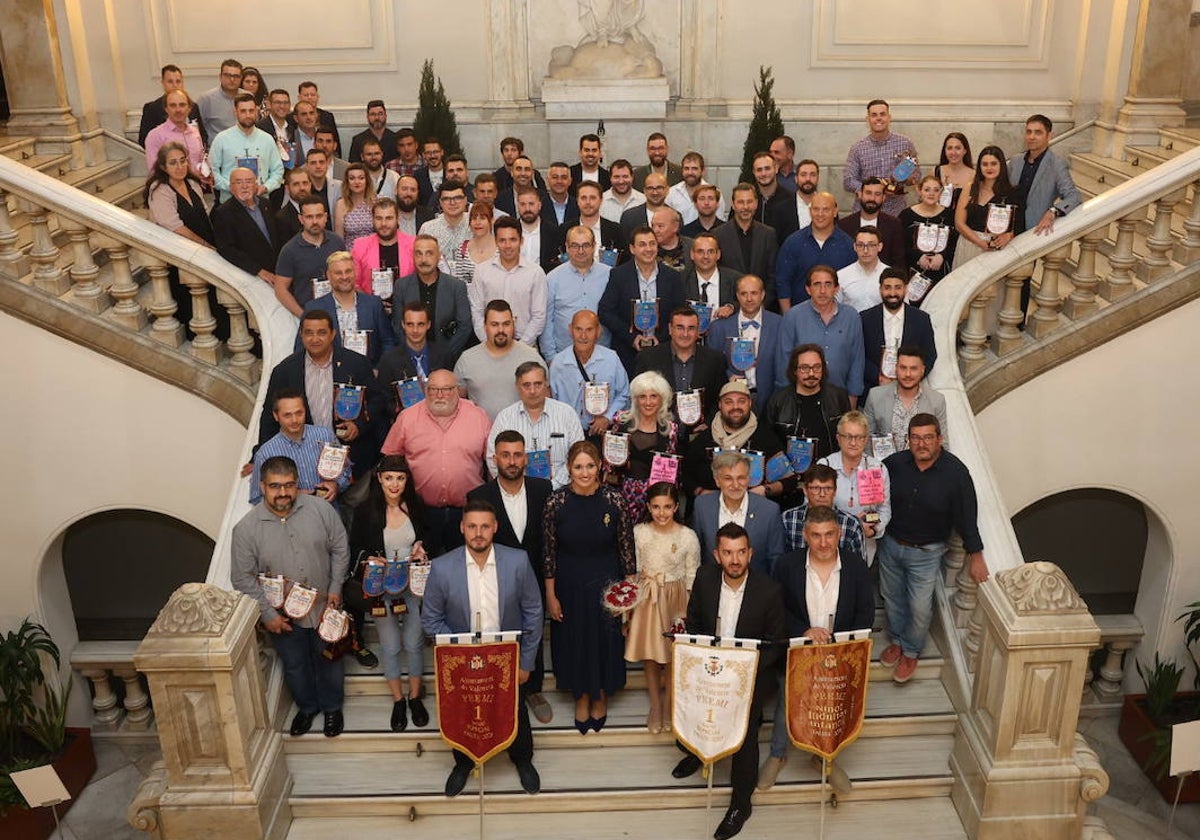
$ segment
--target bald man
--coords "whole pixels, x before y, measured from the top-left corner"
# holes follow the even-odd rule
[[[853,263],[857,260],[852,237],[837,227],[837,200],[830,192],[817,192],[810,205],[811,224],[790,235],[779,250],[776,266],[776,290],[781,311],[785,312],[792,306],[807,299],[806,282],[809,270],[818,265],[827,265],[836,271]]]
[[[572,345],[559,352],[552,358],[550,366],[550,381],[553,398],[575,407],[586,435],[591,438],[598,438],[612,423],[619,412],[630,406],[629,379],[621,360],[614,351],[599,344],[600,322],[597,313],[583,308],[571,320]],[[585,384],[607,385],[607,404],[602,406],[593,405],[598,411],[590,411],[585,396]]]

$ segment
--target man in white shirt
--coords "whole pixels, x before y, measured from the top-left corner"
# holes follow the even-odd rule
[[[611,187],[604,191],[600,214],[604,218],[620,224],[622,214],[627,210],[645,203],[646,199],[643,193],[633,188],[633,173],[632,164],[624,158],[614,161],[609,171]]]
[[[706,171],[704,157],[698,152],[693,151],[684,155],[681,166],[684,179],[669,189],[665,203],[681,213],[683,224],[689,224],[699,216],[695,205],[694,194],[698,186],[709,183],[703,179]],[[728,217],[728,209],[722,198],[717,207],[716,216],[724,222]]]
[[[558,264],[555,256],[557,232],[544,218],[542,214],[543,202],[540,194],[532,187],[516,187],[516,215],[520,222],[521,240],[520,254],[523,261],[532,266],[540,266],[543,271],[554,269]]]
[[[368,138],[360,144],[361,160],[366,169],[377,198],[387,198],[396,199],[396,186],[399,180],[399,175],[394,171],[384,168],[384,152],[380,142],[372,138]]]
[[[510,217],[505,217],[495,221],[494,230],[498,253],[494,258],[476,268],[473,281],[468,289],[473,322],[476,334],[482,341],[485,337],[483,315],[485,306],[492,300],[506,300],[511,307],[519,340],[532,348],[536,346],[546,321],[546,279],[542,268],[535,263],[530,263],[521,257],[522,223]]]
[[[838,302],[852,307],[860,313],[880,304],[882,300],[879,289],[879,282],[882,272],[889,267],[879,259],[881,241],[878,230],[872,227],[864,227],[855,234],[854,246],[858,260],[838,271]]]
[[[583,439],[583,431],[580,419],[572,406],[550,397],[547,370],[540,361],[528,361],[517,367],[515,376],[519,400],[498,412],[488,437],[487,462],[493,478],[497,476],[499,464],[494,456],[496,449],[496,436],[507,429],[519,432],[528,444],[530,453],[544,452],[547,462],[544,469],[538,467],[538,476],[549,479],[556,490],[569,482],[566,460],[567,451],[576,442]]]

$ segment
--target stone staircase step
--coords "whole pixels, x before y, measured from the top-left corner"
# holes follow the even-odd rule
[[[493,840],[534,840],[586,834],[589,840],[627,840],[631,837],[652,837],[667,840],[708,837],[724,813],[725,801],[714,797],[712,811],[706,814],[702,807],[689,811],[666,809],[659,811],[612,810],[603,807],[590,811],[579,811],[568,822],[559,814],[487,814],[486,835]],[[897,837],[920,837],[924,840],[965,840],[966,836],[950,799],[922,799],[887,801],[843,800],[839,808],[825,810],[825,837],[829,840],[857,840],[877,834],[883,824]],[[479,823],[477,815],[444,816],[409,826],[390,817],[298,817],[292,824],[286,840],[324,840],[339,835],[365,840],[391,840],[401,834],[413,834],[425,840],[457,840],[478,835]],[[738,837],[747,840],[772,840],[795,835],[798,826],[806,826],[813,837],[820,819],[820,804],[785,805],[764,804],[760,793],[750,820]]]
[[[1200,145],[1200,128],[1188,127],[1165,127],[1159,129],[1160,145],[1173,151],[1186,151]]]
[[[28,159],[36,154],[36,138],[28,136],[9,136],[0,134],[0,155],[6,156],[23,163]]]
[[[53,177],[63,180],[69,174],[72,157],[70,153],[49,153],[45,154],[34,154],[27,157],[18,158],[20,162]]]
[[[1126,146],[1125,156],[1131,163],[1144,169],[1149,169],[1160,163],[1164,163],[1183,153],[1184,150],[1176,149],[1168,149],[1161,145],[1154,146]]]

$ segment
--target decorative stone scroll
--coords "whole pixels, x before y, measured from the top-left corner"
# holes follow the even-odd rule
[[[645,13],[645,0],[610,0],[606,3],[595,0],[578,0],[578,16],[585,34],[575,47],[563,45],[553,49],[547,76],[554,79],[645,79],[663,77],[663,67],[651,42],[639,27]]]
[[[222,634],[241,597],[238,593],[228,591],[212,585],[201,583],[188,583],[177,589],[161,612],[147,635],[195,635],[218,636]]]
[[[1005,595],[1019,615],[1088,613],[1088,608],[1066,576],[1058,566],[1046,561],[1035,561],[997,573],[996,580]]]

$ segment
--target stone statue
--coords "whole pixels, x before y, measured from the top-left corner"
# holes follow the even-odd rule
[[[578,0],[579,18],[585,34],[575,47],[563,45],[553,49],[548,74],[551,79],[607,79],[658,78],[664,74],[653,45],[639,27],[645,13],[645,0]]]

